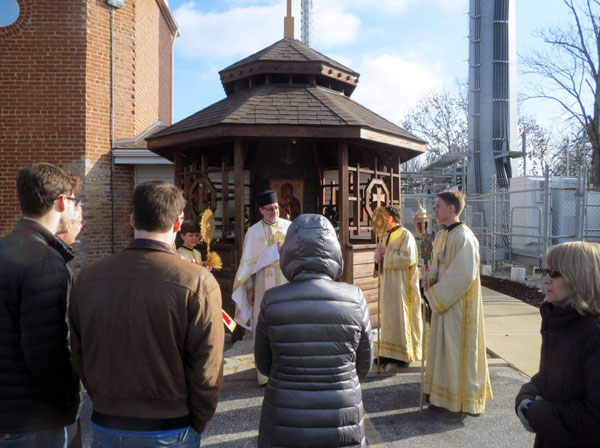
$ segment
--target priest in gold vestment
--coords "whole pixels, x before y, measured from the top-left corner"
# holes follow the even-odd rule
[[[397,206],[389,205],[385,207],[388,214],[388,232],[384,239],[385,244],[378,245],[375,255],[375,261],[379,263],[383,258],[381,284],[381,330],[379,354],[383,361],[392,360],[398,361],[401,366],[405,366],[410,362],[421,360],[422,354],[422,333],[423,325],[421,311],[421,298],[419,289],[418,251],[414,237],[407,229],[401,226],[401,209]]]
[[[283,244],[290,221],[279,218],[279,209],[276,192],[270,189],[257,195],[257,204],[263,219],[249,228],[245,236],[241,260],[235,278],[232,297],[237,306],[235,318],[236,322],[245,328],[254,331],[257,322],[261,304],[265,291],[275,286],[279,286],[288,282],[282,273],[279,264],[279,249]],[[265,385],[268,379],[257,371],[258,385]]]
[[[471,230],[458,219],[464,205],[464,197],[459,191],[448,190],[438,194],[438,200],[434,208],[435,217],[445,228],[437,233],[434,242],[431,270],[428,274],[425,295],[432,310],[431,326],[424,386],[425,393],[429,394],[430,410],[440,412],[452,420],[463,420],[467,414],[480,415],[485,409],[486,400],[492,398],[486,354],[482,300],[479,270],[479,244]]]

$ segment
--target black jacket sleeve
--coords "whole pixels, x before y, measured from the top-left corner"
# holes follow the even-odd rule
[[[257,369],[264,375],[269,376],[271,368],[272,354],[267,329],[267,325],[265,321],[265,306],[266,300],[262,300],[261,309],[255,330],[254,353]]]
[[[73,277],[59,254],[49,253],[35,260],[27,273],[28,277],[22,286],[20,301],[20,331],[25,362],[32,375],[42,386],[49,400],[56,401],[64,400],[66,396],[65,392],[78,382],[71,367],[68,340],[68,328],[66,320],[67,297]]]

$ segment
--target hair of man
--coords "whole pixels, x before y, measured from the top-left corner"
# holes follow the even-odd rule
[[[161,181],[149,181],[141,184],[136,187],[133,195],[133,224],[135,229],[150,232],[168,232],[185,207],[186,202],[182,192],[178,187],[173,184]]]
[[[389,216],[391,216],[394,221],[395,222],[399,224],[401,223],[402,219],[402,211],[400,206],[396,205],[388,205],[384,207]]]
[[[591,242],[574,241],[556,245],[549,250],[546,257],[547,265],[560,273],[572,293],[569,302],[577,311],[581,315],[600,315],[600,244]]]
[[[200,224],[196,222],[192,221],[186,221],[182,223],[180,231],[182,235],[188,233],[199,233],[200,231]]]
[[[464,196],[460,191],[451,189],[450,190],[446,190],[439,193],[436,195],[440,198],[448,205],[454,206],[456,216],[459,216],[463,210],[465,206],[465,200]]]
[[[81,182],[80,178],[61,168],[48,163],[40,162],[20,169],[17,175],[17,193],[23,215],[28,217],[37,218],[43,216],[51,209],[54,202],[63,195],[68,195],[77,193],[81,188]]]

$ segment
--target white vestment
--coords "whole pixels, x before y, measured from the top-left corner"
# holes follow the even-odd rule
[[[449,231],[444,229],[437,234],[434,241],[431,270],[428,276],[428,288],[425,293],[432,310],[430,337],[424,385],[425,393],[430,393],[430,403],[454,412],[462,411],[478,415],[484,411],[486,400],[492,398],[492,394],[487,363],[482,301],[479,268],[479,244],[474,234],[466,225],[460,224]]]
[[[381,345],[379,351],[379,356],[410,362],[421,360],[422,354],[422,328],[421,299],[419,289],[418,253],[414,237],[407,229],[400,227],[390,233],[387,238],[382,270],[381,285]]]
[[[283,244],[287,230],[291,222],[283,219],[279,219],[273,224],[268,224],[262,220],[250,227],[245,237],[241,260],[235,277],[232,298],[237,305],[235,321],[245,328],[254,331],[264,294],[269,288],[287,283],[279,267],[279,247]],[[247,299],[247,289],[254,289],[254,306],[250,306]]]

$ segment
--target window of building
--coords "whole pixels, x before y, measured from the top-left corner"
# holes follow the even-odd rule
[[[20,9],[18,4],[16,0],[0,0],[0,27],[6,27],[11,25],[16,22],[19,16]]]

